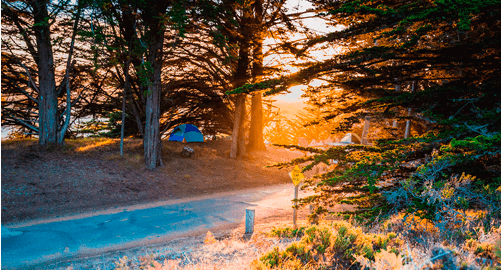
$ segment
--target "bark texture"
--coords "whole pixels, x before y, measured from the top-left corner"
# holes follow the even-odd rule
[[[160,138],[160,114],[161,94],[162,90],[161,83],[161,74],[163,55],[164,27],[162,27],[161,22],[158,18],[162,15],[162,10],[165,11],[164,4],[157,3],[155,6],[150,7],[151,14],[146,14],[145,22],[149,25],[148,61],[152,69],[152,73],[150,77],[146,99],[146,115],[143,141],[144,147],[144,155],[146,168],[153,169],[159,166],[163,165],[161,158],[161,150],[162,146]]]
[[[50,34],[49,17],[47,7],[47,1],[40,0],[30,2],[32,7],[34,16],[34,29],[36,38],[38,55],[38,60],[37,64],[39,73],[38,76],[39,85],[38,87],[40,92],[38,105],[39,107],[39,144],[45,146],[57,143],[58,126],[57,107],[57,98],[55,78],[54,63]]]
[[[369,143],[368,136],[370,128],[370,117],[366,116],[364,122],[363,130],[362,134],[361,143],[364,145],[368,145]]]
[[[235,118],[234,123],[232,140],[230,154],[230,158],[234,159],[244,154],[245,152],[245,142],[242,143],[244,131],[245,111],[245,98],[246,100],[245,94],[239,94],[236,99],[235,108]]]
[[[253,6],[254,10],[253,37],[253,48],[252,52],[253,56],[252,73],[253,83],[257,83],[261,81],[263,74],[263,45],[264,35],[262,22],[263,10],[263,5],[262,0],[256,0]],[[247,146],[247,151],[262,150],[266,150],[263,137],[263,117],[262,92],[257,92],[252,95],[251,112],[251,117],[249,137],[249,143]]]
[[[239,94],[236,99],[235,106],[235,113],[231,147],[230,154],[230,158],[236,158],[244,155],[246,151],[245,140],[245,131],[244,127],[245,117],[245,94]],[[250,39],[249,35],[244,35],[240,40],[239,55],[236,72],[234,78],[234,87],[236,88],[245,84],[249,78],[248,69],[250,62]],[[242,33],[249,33],[250,15],[248,10],[243,12],[245,14],[243,19],[241,29]]]

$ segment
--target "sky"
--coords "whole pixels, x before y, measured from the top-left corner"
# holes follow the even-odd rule
[[[272,98],[278,101],[291,103],[294,102],[303,102],[307,99],[301,98],[304,89],[307,89],[307,85],[296,85],[288,89],[291,93],[277,95]],[[309,18],[302,21],[305,26],[315,31],[320,35],[339,30],[335,27],[327,24],[326,21],[320,18]],[[291,56],[284,56],[270,55],[264,59],[265,64],[281,63],[291,74],[300,70],[298,68],[288,65],[287,62],[296,60]],[[303,12],[314,7],[310,2],[303,0],[289,0],[286,5],[290,12]],[[312,56],[319,61],[324,60],[337,53],[336,48],[329,48],[324,50],[312,53]],[[314,80],[308,85],[312,86],[320,86],[326,82],[319,80]],[[303,39],[306,37],[301,34],[295,34],[292,38],[292,40],[298,40]],[[271,45],[278,41],[273,40],[272,38],[268,38],[264,43]],[[303,15],[307,16],[308,14]]]

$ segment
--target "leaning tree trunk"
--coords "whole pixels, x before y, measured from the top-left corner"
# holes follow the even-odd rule
[[[57,98],[54,69],[54,62],[50,34],[50,26],[47,21],[49,17],[47,7],[47,1],[41,0],[31,2],[34,16],[34,28],[37,44],[38,56],[38,60],[37,64],[38,68],[39,92],[39,100],[38,104],[39,108],[39,144],[44,146],[57,143],[57,133],[58,129],[57,112]]]
[[[150,24],[150,37],[148,61],[151,65],[153,72],[150,77],[150,82],[146,99],[146,114],[143,143],[144,145],[144,154],[146,167],[149,169],[154,169],[155,167],[163,165],[161,158],[161,153],[160,126],[160,118],[161,88],[161,73],[163,53],[164,29],[158,21]]]

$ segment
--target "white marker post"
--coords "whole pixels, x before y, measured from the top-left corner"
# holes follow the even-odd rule
[[[293,223],[294,229],[297,228],[297,209],[298,189],[299,185],[304,177],[304,176],[301,172],[301,170],[297,164],[292,171],[289,174],[295,187],[294,198],[294,202],[293,219]]]
[[[254,228],[255,210],[253,209],[246,209],[246,213],[245,230],[245,234],[251,234],[254,232]]]

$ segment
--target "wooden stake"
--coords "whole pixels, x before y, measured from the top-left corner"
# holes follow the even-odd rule
[[[296,187],[295,185],[294,202],[293,219],[293,226],[295,230],[297,227],[297,208],[296,210],[297,205],[298,193],[298,187],[300,185],[297,185]]]
[[[255,210],[253,209],[246,209],[246,215],[245,230],[245,234],[252,234],[254,230],[254,224],[255,214]]]

